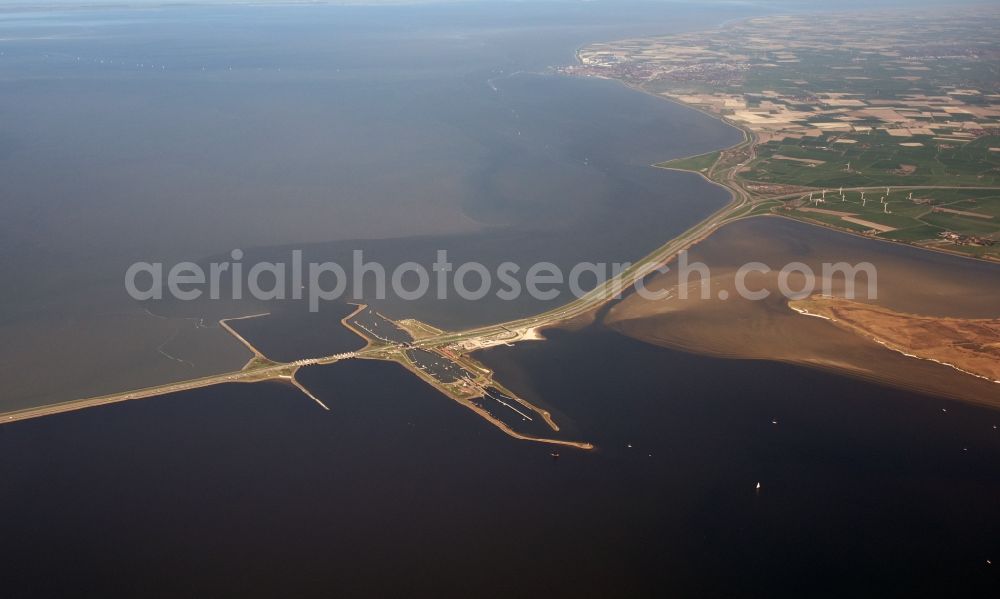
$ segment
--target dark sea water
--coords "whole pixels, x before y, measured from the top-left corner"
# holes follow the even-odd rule
[[[273,312],[261,317],[229,321],[230,325],[269,359],[281,362],[291,362],[303,358],[327,356],[359,349],[365,346],[365,340],[342,324],[341,320],[355,310],[357,306],[342,304],[327,306],[326,311],[311,313],[297,305],[276,303],[269,306]]]
[[[909,596],[918,591],[975,596],[995,583],[1000,521],[995,505],[1000,492],[998,413],[874,386],[782,364],[717,360],[650,347],[608,332],[554,333],[549,342],[492,350],[484,358],[511,388],[550,407],[569,435],[596,443],[593,453],[564,449],[555,461],[548,447],[512,439],[392,363],[361,361],[307,369],[299,378],[332,408],[328,413],[286,385],[225,386],[0,427],[0,508],[6,516],[0,551],[7,596],[56,594],[322,596],[392,593],[589,596]]]

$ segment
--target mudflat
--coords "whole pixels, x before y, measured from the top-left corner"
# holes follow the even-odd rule
[[[869,240],[782,219],[756,218],[727,225],[691,250],[688,262],[704,262],[711,270],[704,299],[698,276],[689,278],[687,299],[681,299],[677,276],[672,271],[647,281],[649,291],[667,291],[666,299],[652,300],[632,293],[609,309],[602,319],[606,325],[627,335],[653,344],[721,357],[772,360],[809,366],[895,386],[1000,408],[1000,394],[987,362],[996,362],[996,323],[1000,310],[992,299],[1000,292],[1000,269],[992,265]],[[797,312],[779,291],[778,270],[791,261],[801,262],[819,273],[824,262],[872,263],[877,271],[876,298],[865,298],[861,277],[850,325]],[[774,269],[745,278],[748,289],[768,291],[768,298],[757,301],[742,298],[735,287],[736,272],[749,255]],[[817,286],[827,284],[833,297],[845,296],[843,280],[824,281],[818,276]],[[978,350],[962,345],[968,359],[952,367],[959,345],[972,339],[974,331]],[[935,328],[945,335],[938,348],[920,335]],[[909,323],[890,337],[888,330],[901,324],[892,314]],[[801,277],[791,276],[788,285],[797,290],[802,284]]]

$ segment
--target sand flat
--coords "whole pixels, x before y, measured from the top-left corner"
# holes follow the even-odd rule
[[[806,300],[791,301],[788,306],[799,311],[826,318],[842,328],[873,340],[905,355],[933,361],[950,366],[960,371],[1000,384],[1000,318],[988,319],[966,319],[931,317],[896,312],[882,307],[834,297],[815,296]]]

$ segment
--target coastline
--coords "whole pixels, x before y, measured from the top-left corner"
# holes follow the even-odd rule
[[[669,96],[652,92],[639,85],[631,83],[619,78],[596,75],[585,75],[584,78],[594,78],[617,82],[627,88],[701,113],[740,131],[744,137],[743,141],[723,148],[674,158],[668,161],[689,159],[709,153],[733,150],[748,144],[752,151],[758,139],[750,129],[725,117],[700,107]],[[747,216],[776,216],[862,238],[917,248],[923,250],[991,264],[1000,265],[1000,258],[976,256],[942,247],[930,247],[903,240],[890,239],[866,235],[851,229],[838,227],[831,224],[779,213],[772,209],[768,213],[756,214]],[[680,172],[692,173],[698,175],[704,180],[733,192],[731,187],[712,179],[703,172],[660,165],[656,163],[651,167]],[[574,55],[578,65],[584,65],[579,52],[588,45],[579,46]],[[748,19],[736,19],[726,22],[726,24],[741,22]],[[723,24],[714,29],[724,29]],[[763,202],[769,198],[760,198]],[[962,189],[961,185],[954,189]]]
[[[775,215],[810,224],[816,223],[770,212],[766,214],[753,214],[754,202],[749,192],[739,185],[737,177],[741,165],[726,167],[727,179],[717,181],[704,173],[654,165],[654,167],[696,173],[703,179],[729,191],[730,201],[704,218],[637,261],[632,268],[577,300],[537,315],[502,323],[455,332],[448,332],[413,343],[415,347],[434,349],[465,339],[488,339],[500,329],[514,328],[519,334],[513,341],[524,339],[524,331],[536,331],[559,326],[571,320],[600,308],[613,299],[618,291],[654,272],[657,268],[674,260],[680,252],[700,243],[728,223],[757,216]],[[658,94],[616,78],[598,77],[604,79],[612,79],[628,88],[698,111],[741,131],[743,135],[743,141],[712,151],[721,152],[747,147],[752,151],[759,140],[750,129],[734,123],[724,117],[673,98]],[[140,390],[153,394],[163,394],[193,381],[182,381],[174,384]],[[150,396],[142,393],[127,392],[112,395],[119,400]],[[87,402],[106,400],[108,396],[69,402],[84,408]],[[843,233],[850,233],[865,239],[874,238],[830,226],[826,228]],[[48,412],[47,407],[59,411],[58,406],[41,406],[37,410]],[[737,210],[749,206],[751,213],[737,214]],[[970,256],[939,250],[943,253],[969,258]],[[886,239],[880,239],[911,246],[915,244]],[[220,380],[221,376],[205,378]],[[918,245],[918,249],[932,249]],[[980,261],[993,264],[989,259]],[[317,359],[330,361],[329,357]],[[369,344],[363,351],[371,349]],[[578,49],[576,56],[580,61]]]
[[[588,74],[584,76],[615,81],[629,89],[640,92],[704,114],[741,131],[744,137],[743,141],[720,149],[689,155],[669,160],[686,160],[714,152],[720,153],[714,163],[704,171],[699,171],[653,164],[652,167],[696,174],[704,180],[726,189],[733,199],[718,212],[732,210],[739,201],[738,193],[748,193],[741,188],[729,185],[712,177],[713,171],[721,159],[723,153],[749,146],[752,155],[759,139],[750,129],[732,121],[724,116],[666,95],[658,94],[645,89],[642,85],[631,83],[619,78]],[[830,224],[792,216],[780,212],[772,207],[767,211],[731,219],[727,223],[745,219],[768,216],[777,217],[851,236],[861,239],[883,242],[894,245],[914,248],[956,258],[960,258],[994,266],[1000,266],[1000,260],[987,257],[975,256],[941,247],[930,247],[907,241],[876,237]],[[891,377],[881,377],[874,373],[851,368],[841,367],[835,364],[793,360],[774,357],[775,361],[809,367],[891,387],[925,393],[929,392],[926,387]],[[737,354],[727,355],[711,351],[702,351],[697,348],[670,344],[669,346],[686,351],[730,359],[748,359]],[[974,401],[957,393],[945,395],[948,399],[972,403],[1000,410],[998,405],[985,402]],[[946,363],[930,360],[951,368],[957,374],[997,382]],[[907,352],[905,348],[882,346],[908,358],[923,360],[927,358]],[[692,247],[711,235],[718,229],[712,229],[690,243]],[[575,55],[577,64],[583,65],[580,55],[581,47]],[[758,202],[766,202],[770,198],[760,197]],[[795,308],[788,306],[790,310],[806,315]],[[676,256],[671,256],[666,262],[672,261]],[[937,395],[941,390],[934,390]]]

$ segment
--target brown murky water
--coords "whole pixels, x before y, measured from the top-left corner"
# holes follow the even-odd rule
[[[801,262],[820,274],[824,263],[846,262],[853,265],[869,261],[877,270],[876,298],[866,300],[864,278],[858,278],[857,297],[899,312],[965,318],[987,318],[1000,316],[1000,266],[854,237],[792,221],[774,218],[758,218],[731,224],[691,250],[688,262],[703,262],[711,268],[709,296],[703,300],[698,276],[691,275],[687,299],[678,299],[678,279],[674,271],[659,275],[646,285],[651,291],[671,290],[668,299],[651,300],[634,293],[610,309],[604,323],[628,335],[652,343],[706,354],[736,358],[776,360],[813,366],[902,387],[1000,407],[1000,385],[967,375],[947,366],[902,355],[868,339],[840,329],[825,320],[793,312],[780,292],[777,271],[790,262]],[[747,276],[746,285],[749,290],[767,290],[771,294],[761,302],[744,299],[737,293],[735,272],[741,265],[755,260],[771,266],[773,272]],[[844,293],[843,278],[833,278],[829,287],[835,296]],[[803,276],[791,276],[788,287],[799,290],[806,281]],[[818,277],[817,287],[822,288],[822,277]]]

